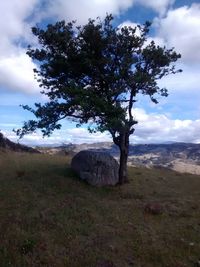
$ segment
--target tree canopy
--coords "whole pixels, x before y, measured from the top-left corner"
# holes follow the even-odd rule
[[[23,108],[30,111],[35,115],[36,119],[25,122],[22,128],[17,130],[17,134],[21,137],[25,134],[32,132],[40,128],[44,135],[49,135],[56,129],[61,129],[61,119],[70,119],[76,122],[78,127],[86,122],[89,132],[98,131],[108,131],[111,135],[115,144],[119,146],[121,152],[119,177],[122,183],[127,179],[126,168],[128,154],[129,140],[129,136],[135,131],[134,126],[137,122],[134,117],[133,109],[137,94],[141,94],[149,96],[152,102],[157,103],[157,95],[166,96],[168,95],[166,88],[160,88],[157,81],[166,75],[178,73],[181,70],[176,70],[174,63],[180,58],[180,54],[176,53],[173,48],[169,49],[156,45],[154,41],[148,42],[148,33],[151,25],[148,21],[143,25],[139,25],[135,27],[126,26],[120,28],[114,27],[112,23],[113,19],[112,15],[107,15],[103,21],[98,18],[95,20],[90,19],[86,25],[77,27],[75,22],[66,23],[63,21],[48,25],[46,29],[41,29],[37,27],[32,28],[32,32],[38,39],[40,46],[36,48],[29,47],[27,53],[32,59],[39,62],[38,68],[34,70],[37,79],[43,91],[41,93],[48,97],[48,102],[44,104],[36,103],[34,108],[25,105]]]

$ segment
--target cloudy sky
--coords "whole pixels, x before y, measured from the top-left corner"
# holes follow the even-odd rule
[[[24,121],[33,118],[30,113],[22,109],[19,105],[24,104],[32,105],[36,102],[44,102],[44,98],[40,94],[40,89],[32,74],[35,64],[26,54],[27,44],[35,45],[37,42],[31,33],[31,27],[37,25],[42,27],[48,23],[53,23],[59,20],[71,21],[75,19],[80,24],[87,23],[88,18],[105,17],[106,13],[112,13],[115,17],[115,26],[135,23],[141,24],[148,20],[152,21],[152,35],[148,37],[155,39],[158,44],[165,45],[170,48],[174,46],[176,51],[183,55],[176,67],[183,69],[182,73],[167,77],[160,81],[160,85],[166,87],[169,91],[169,97],[160,99],[157,105],[153,104],[145,97],[139,97],[135,111],[135,116],[139,122],[135,134],[131,138],[132,143],[158,143],[170,141],[176,141],[200,143],[200,4],[199,0],[194,1],[189,0],[90,0],[9,0],[0,2],[0,34],[1,38],[0,45],[0,130],[9,138],[16,142],[17,138],[11,129],[20,127]],[[89,134],[85,128],[76,128],[74,124],[64,120],[62,130],[56,132],[49,138],[43,139],[39,132],[24,137],[20,142],[28,144],[49,144],[54,143],[58,144],[70,142],[76,143],[106,141],[111,141],[110,136],[106,133]]]

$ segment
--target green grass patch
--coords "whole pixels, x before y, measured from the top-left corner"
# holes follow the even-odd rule
[[[96,267],[99,261],[111,261],[118,267],[167,267],[196,266],[200,258],[200,177],[188,174],[178,174],[172,171],[161,169],[129,168],[130,183],[119,187],[95,188],[79,180],[69,167],[69,159],[63,156],[57,156],[15,153],[0,153],[0,160],[0,263],[0,267],[26,267],[32,266],[61,267],[65,266],[74,267]],[[159,203],[163,208],[163,213],[158,215],[148,214],[144,208],[147,203]]]

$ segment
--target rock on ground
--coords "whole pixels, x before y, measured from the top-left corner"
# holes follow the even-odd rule
[[[150,214],[157,215],[162,214],[163,212],[163,207],[158,203],[147,203],[144,208],[145,212]]]
[[[108,153],[88,150],[83,150],[85,151],[81,151],[74,156],[72,160],[71,165],[72,169],[78,174],[81,179],[86,181],[90,184],[96,186],[112,185],[116,185],[117,184],[119,180],[118,175],[119,165],[117,161],[110,155]]]

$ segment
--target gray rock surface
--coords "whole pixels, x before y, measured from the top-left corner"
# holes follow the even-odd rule
[[[81,151],[74,156],[72,160],[71,165],[72,169],[78,174],[80,178],[88,182],[89,184],[97,186],[111,185],[115,185],[117,184],[119,179],[118,176],[119,163],[110,155],[108,153],[88,150],[83,150],[85,151]]]

